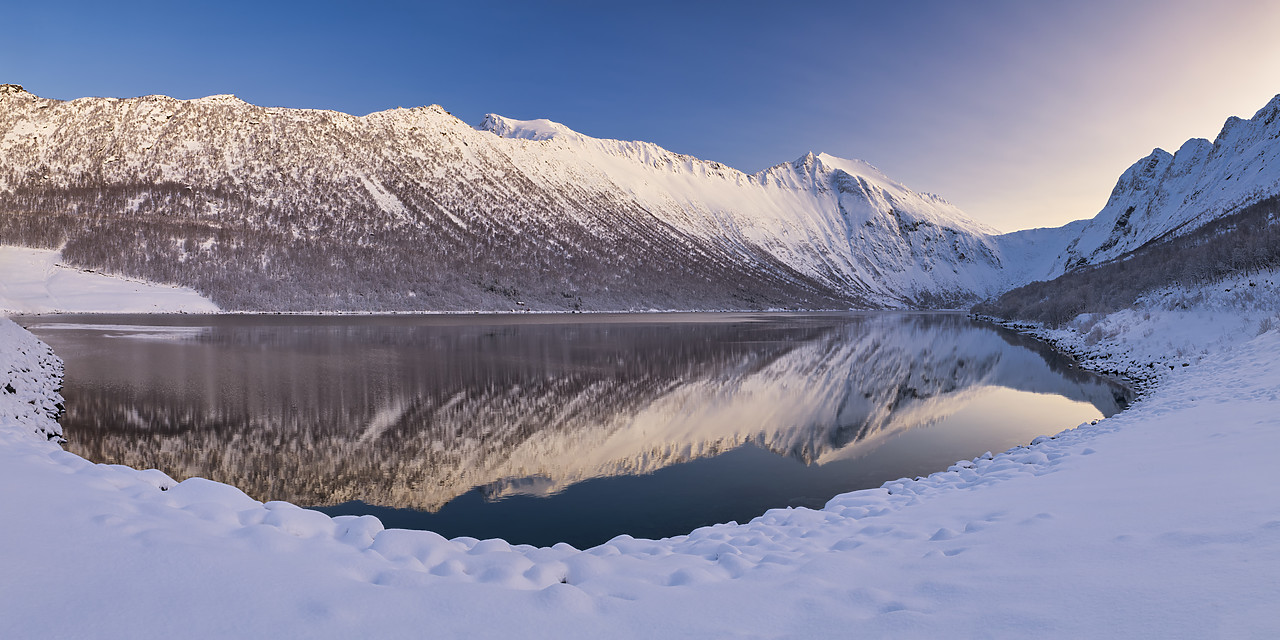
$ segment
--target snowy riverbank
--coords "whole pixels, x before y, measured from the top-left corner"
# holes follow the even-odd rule
[[[58,251],[6,245],[0,246],[0,312],[25,314],[94,312],[101,313],[217,313],[218,307],[192,289],[158,284],[74,268],[63,264]]]
[[[1118,416],[988,458],[962,462],[930,477],[837,496],[822,510],[774,510],[744,525],[719,525],[661,542],[620,538],[593,549],[511,547],[502,541],[446,540],[428,532],[384,530],[374,518],[333,518],[280,503],[260,504],[231,487],[202,480],[175,483],[160,472],[90,464],[49,441],[56,395],[56,361],[37,339],[0,318],[0,508],[9,517],[0,531],[0,637],[364,637],[741,637],[1119,637],[1265,637],[1279,633],[1280,488],[1270,476],[1280,436],[1280,325],[1274,274],[1254,282],[1156,294],[1139,308],[1042,334],[1096,367],[1143,377],[1155,383],[1142,400]]]

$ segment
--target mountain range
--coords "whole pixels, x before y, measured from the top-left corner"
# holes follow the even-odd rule
[[[331,111],[257,107],[225,94],[187,101],[161,96],[59,100],[39,98],[16,85],[0,85],[0,243],[62,249],[63,260],[76,266],[194,287],[227,310],[518,310],[778,309],[958,307],[1025,284],[1120,258],[1136,248],[1183,234],[1280,191],[1280,95],[1250,119],[1230,118],[1215,141],[1189,140],[1174,155],[1158,149],[1125,171],[1099,215],[1061,227],[1003,234],[974,221],[940,196],[913,191],[865,162],[812,153],[752,174],[645,143],[592,138],[549,120],[519,121],[491,114],[472,128],[437,105],[354,116]]]

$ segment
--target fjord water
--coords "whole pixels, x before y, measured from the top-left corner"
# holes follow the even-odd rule
[[[1126,389],[1073,367],[1068,360],[1021,336],[950,313],[874,313],[825,314],[681,314],[530,316],[67,316],[18,319],[66,360],[64,428],[70,450],[93,461],[160,469],[176,479],[200,476],[233,484],[259,500],[286,500],[334,515],[372,513],[390,527],[431,529],[449,537],[502,537],[514,543],[595,545],[623,532],[638,537],[663,537],[730,520],[745,521],[777,506],[820,507],[835,494],[945,469],[953,461],[999,451],[1121,410],[1127,399]]]

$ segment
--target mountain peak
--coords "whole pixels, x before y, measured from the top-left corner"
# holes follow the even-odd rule
[[[1248,136],[1248,131],[1261,131],[1271,127],[1280,117],[1280,93],[1271,99],[1266,105],[1256,112],[1252,118],[1246,119],[1236,116],[1232,116],[1227,119],[1214,142],[1215,145],[1223,143],[1240,125],[1248,123],[1249,128],[1244,130]]]
[[[855,176],[860,176],[896,184],[896,182],[890,179],[874,165],[858,159],[850,159],[838,157],[824,152],[809,152],[790,163],[797,170],[806,171],[818,168],[830,171],[840,171]]]
[[[1280,94],[1277,94],[1261,109],[1255,114],[1254,118],[1256,119],[1260,116],[1268,116],[1276,113],[1280,113]]]
[[[842,158],[825,153],[820,153],[815,157],[821,164],[829,168],[843,171],[852,175],[856,175],[875,178],[882,181],[895,182],[891,180],[875,166],[863,160]]]
[[[216,94],[192,100],[192,102],[211,104],[250,105],[233,94]]]
[[[535,140],[547,140],[564,136],[579,136],[576,132],[564,125],[547,119],[517,120],[494,114],[487,114],[477,129],[490,132],[504,138]]]

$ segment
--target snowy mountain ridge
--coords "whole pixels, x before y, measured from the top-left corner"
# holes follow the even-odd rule
[[[386,308],[426,291],[410,308],[506,310],[519,302],[540,309],[783,308],[954,306],[990,293],[999,253],[988,232],[939,197],[915,193],[866,164],[815,153],[752,175],[645,143],[590,138],[551,121],[518,121],[491,115],[477,131],[436,106],[385,111],[359,117],[328,111],[256,107],[227,95],[185,101],[159,96],[126,99],[86,98],[61,103],[14,89],[0,99],[0,210],[14,216],[36,213],[59,220],[69,262],[197,287],[224,308],[262,308],[272,301],[244,300],[243,288],[225,284],[246,274],[306,288],[309,280],[339,280],[339,304],[323,282],[303,292],[292,308]],[[368,253],[390,247],[402,252],[395,273],[347,276],[368,267]],[[126,220],[146,227],[152,237],[140,248],[120,226]],[[234,228],[263,230],[267,237],[246,237]],[[202,275],[230,268],[235,276]],[[126,256],[99,249],[116,244]]]
[[[965,292],[960,298],[988,295],[999,288],[999,250],[993,238],[999,232],[976,222],[940,196],[915,192],[865,162],[812,153],[750,175],[722,164],[675,153],[652,143],[591,138],[549,120],[519,121],[489,113],[479,128],[517,143],[521,149],[556,158],[558,168],[585,164],[605,174],[598,178],[629,194],[645,209],[684,232],[709,240],[736,242],[740,250],[750,246],[762,246],[789,266],[836,288],[857,290],[880,306],[898,306],[905,302],[956,301],[955,291]]]
[[[851,197],[837,201],[841,212],[868,226],[877,226],[876,213],[911,214],[894,230],[899,235],[922,222],[963,231],[984,258],[966,266],[960,252],[942,258],[956,266],[957,284],[984,296],[1033,280],[1050,279],[1073,269],[1114,259],[1149,242],[1192,231],[1210,221],[1280,192],[1280,98],[1279,94],[1251,118],[1229,117],[1215,140],[1190,138],[1173,154],[1158,148],[1126,170],[1119,178],[1104,208],[1093,218],[1074,221],[1063,226],[1003,233],[978,223],[939,196],[915,192],[888,177],[870,163],[814,153],[740,179],[810,193],[818,197],[831,190]],[[518,121],[490,114],[481,128],[504,137],[535,140],[566,138],[578,144],[618,144],[618,155],[627,155],[626,145],[648,144],[595,140],[548,120]],[[877,242],[881,236],[856,248],[854,252],[871,252],[874,264],[898,266],[897,286],[918,291],[928,279],[910,271],[902,257]],[[846,254],[847,264],[857,264],[857,257]],[[927,272],[928,259],[917,262]],[[873,270],[858,275],[882,276]]]
[[[1052,269],[1058,274],[1085,264],[1094,264],[1116,258],[1149,242],[1191,231],[1214,219],[1280,192],[1280,94],[1249,119],[1230,116],[1214,141],[1198,138],[1189,139],[1173,154],[1159,148],[1127,169],[1121,176],[1102,211],[1084,226],[1055,261]]]
[[[333,111],[258,107],[226,94],[186,101],[160,96],[59,101],[36,97],[14,84],[0,90],[0,243],[64,248],[64,259],[79,266],[194,287],[225,309],[295,310],[730,309],[953,307],[1117,256],[1154,239],[1184,232],[1252,201],[1280,192],[1279,97],[1249,120],[1231,118],[1216,141],[1192,140],[1173,155],[1158,150],[1125,172],[1099,216],[1060,227],[1003,234],[974,221],[940,196],[913,191],[867,163],[814,152],[753,174],[664,149],[653,143],[592,138],[551,120],[517,120],[490,114],[474,129],[436,105],[353,116]]]
[[[503,138],[521,139],[539,141],[564,136],[581,136],[564,125],[547,119],[539,119],[522,121],[508,118],[495,114],[487,114],[476,130],[491,132]]]

